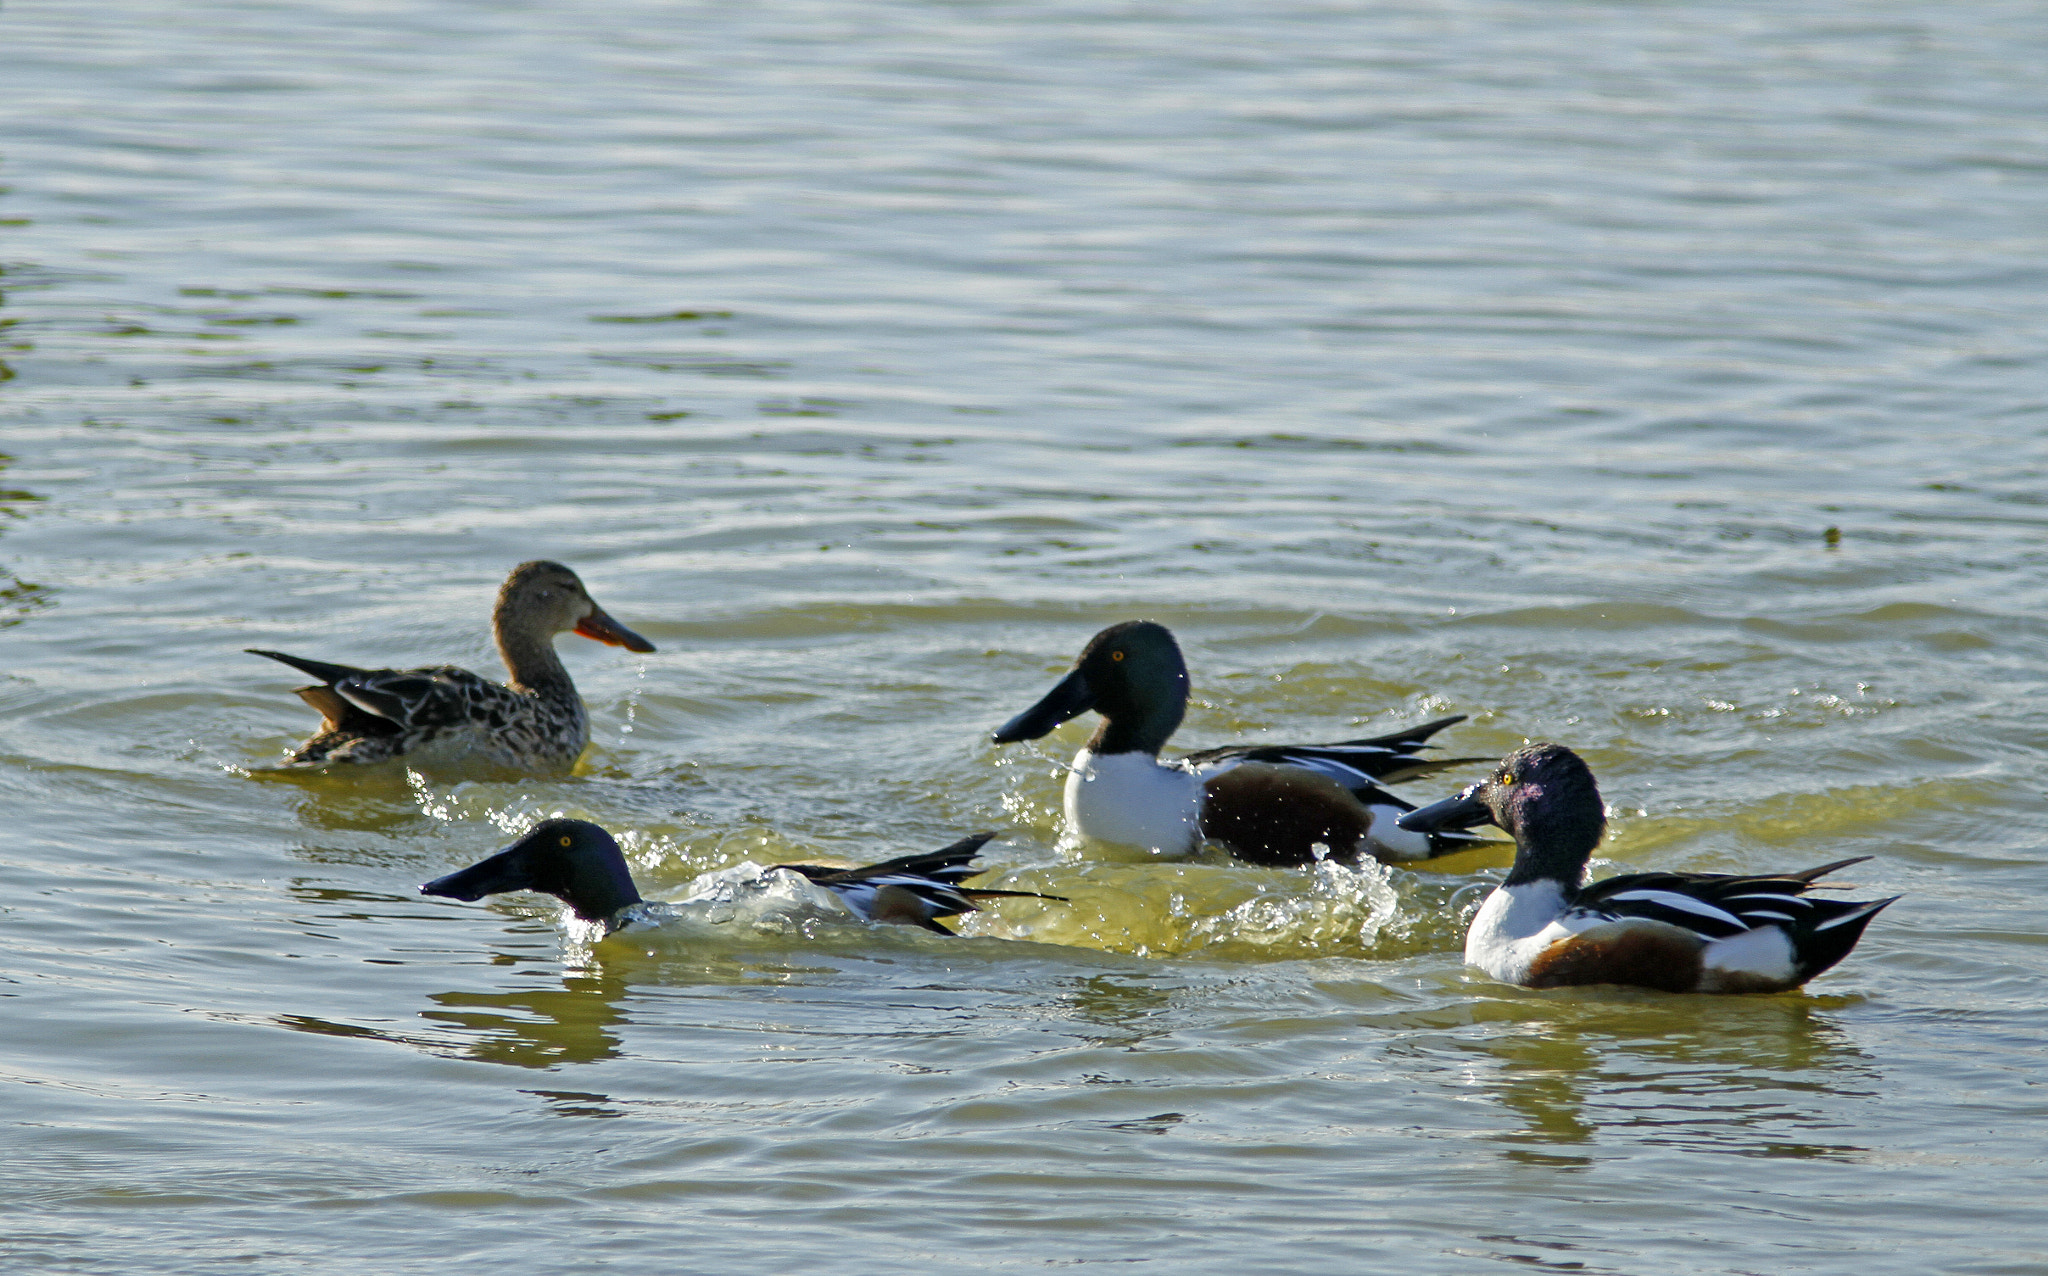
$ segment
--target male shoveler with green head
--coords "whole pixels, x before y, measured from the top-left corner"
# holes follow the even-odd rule
[[[1754,876],[1668,872],[1626,874],[1582,885],[1589,860],[1605,830],[1605,809],[1590,769],[1573,751],[1555,744],[1535,744],[1507,756],[1489,777],[1451,798],[1400,818],[1403,827],[1430,833],[1494,823],[1514,836],[1518,851],[1508,878],[1486,898],[1468,929],[1464,960],[1503,982],[1537,988],[1609,983],[1680,992],[1774,992],[1797,987],[1847,957],[1875,916],[1899,897],[1850,902],[1809,897],[1819,877],[1870,858],[1849,858],[1798,872]]]
[[[995,744],[1042,738],[1060,724],[1091,709],[1102,715],[1101,725],[1075,757],[1065,784],[1065,815],[1069,834],[1182,855],[1213,839],[1247,862],[1277,866],[1304,865],[1325,857],[1373,856],[1389,863],[1427,858],[1480,841],[1461,830],[1429,835],[1397,828],[1396,819],[1414,808],[1383,785],[1478,759],[1428,759],[1418,755],[1434,733],[1463,720],[1463,715],[1442,718],[1383,736],[1317,745],[1236,746],[1201,751],[1164,763],[1158,755],[1184,718],[1190,681],[1178,644],[1164,625],[1134,620],[1104,629],[1087,644],[1073,670],[1036,704],[994,732]]]
[[[650,903],[642,899],[617,841],[602,827],[584,820],[554,818],[542,822],[516,842],[482,861],[421,885],[420,893],[472,902],[492,894],[531,890],[561,898],[581,920],[600,924],[607,934],[631,926],[654,927],[687,915],[688,904]],[[977,833],[939,851],[909,855],[855,869],[808,865],[772,865],[763,872],[793,872],[829,892],[846,911],[862,921],[914,925],[944,935],[954,934],[937,920],[977,910],[976,900],[995,898],[1034,898],[1066,903],[1065,898],[1028,892],[965,887],[964,881],[983,872],[973,864],[982,846],[996,835]]]

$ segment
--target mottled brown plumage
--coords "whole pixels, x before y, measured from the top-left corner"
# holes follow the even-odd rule
[[[511,678],[503,685],[451,665],[405,669],[365,669],[305,659],[263,649],[247,649],[290,665],[321,681],[297,693],[323,716],[322,729],[289,754],[285,766],[304,767],[383,761],[431,745],[472,752],[498,764],[529,770],[562,769],[574,764],[589,741],[587,711],[552,643],[556,634],[568,631],[638,652],[653,651],[653,645],[619,624],[597,606],[573,571],[559,564],[538,559],[516,567],[501,587],[493,614],[494,637]]]

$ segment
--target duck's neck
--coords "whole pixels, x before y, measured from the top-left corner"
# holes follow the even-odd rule
[[[1103,719],[1085,746],[1096,756],[1133,752],[1155,757],[1180,725],[1185,713],[1186,695],[1184,688],[1180,694],[1146,704],[1131,702],[1097,704]]]
[[[603,923],[609,933],[621,924],[618,914],[623,910],[643,901],[622,854],[615,849],[609,855],[579,857],[570,868],[567,880],[560,889],[553,891],[583,920]]]
[[[554,646],[553,635],[540,632],[521,618],[501,608],[494,617],[494,633],[501,657],[510,674],[510,685],[517,689],[552,698],[575,698],[573,683]]]
[[[1171,726],[1162,732],[1129,723],[1121,719],[1104,718],[1085,746],[1096,756],[1126,753],[1138,753],[1155,757],[1171,734]]]
[[[593,894],[578,894],[573,897],[564,896],[572,911],[582,920],[603,924],[606,935],[618,929],[627,921],[620,915],[627,909],[642,902],[642,898],[628,877],[623,883],[623,891],[601,887]]]
[[[1513,866],[1503,885],[1514,886],[1541,881],[1557,882],[1569,897],[1582,887],[1588,862],[1604,831],[1604,817],[1596,815],[1592,818],[1550,822],[1533,827],[1521,826],[1516,829],[1517,852]]]

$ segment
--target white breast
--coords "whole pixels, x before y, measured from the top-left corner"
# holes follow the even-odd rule
[[[1555,881],[1542,880],[1497,888],[1488,896],[1468,929],[1465,951],[1466,963],[1479,967],[1501,982],[1519,984],[1526,981],[1532,963],[1550,944],[1583,928],[1564,913],[1564,889]],[[1588,918],[1587,924],[1598,923],[1598,918]]]
[[[1136,751],[1099,756],[1084,748],[1076,755],[1065,788],[1065,811],[1069,835],[1157,850],[1166,854],[1183,855],[1192,850],[1198,841],[1203,790],[1201,781],[1189,772],[1161,765],[1156,758]]]

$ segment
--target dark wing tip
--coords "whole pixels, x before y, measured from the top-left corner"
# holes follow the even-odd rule
[[[1820,878],[1844,868],[1873,860],[1875,856],[1863,855],[1844,859],[1797,872],[1791,872],[1779,875],[1783,878],[1811,884]]]
[[[970,834],[932,854],[937,855],[960,855],[971,856],[979,852],[982,847],[1000,835],[995,831],[982,831]]]
[[[1024,891],[966,888],[959,888],[960,893],[971,899],[990,898],[1032,898],[1067,903],[1072,902],[1069,898],[1037,892]]]

